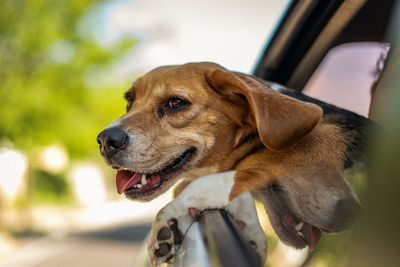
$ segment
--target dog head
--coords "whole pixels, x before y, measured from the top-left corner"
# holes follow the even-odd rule
[[[294,175],[289,179],[283,179],[272,186],[267,188],[263,196],[263,201],[272,226],[279,237],[283,242],[293,247],[300,248],[309,247],[312,251],[320,240],[322,232],[331,233],[338,233],[348,228],[360,209],[360,205],[357,197],[343,176],[336,170],[330,170],[328,166],[327,169],[321,169],[313,176],[309,176],[310,172]]]
[[[219,111],[220,95],[210,88],[205,77],[207,72],[220,67],[211,63],[200,63],[181,66],[170,66],[157,68],[135,81],[132,86],[125,94],[128,103],[127,108],[127,113],[114,122],[98,135],[101,153],[109,165],[118,170],[116,178],[118,193],[124,192],[128,198],[144,201],[151,200],[167,190],[177,181],[182,173],[191,169],[201,167],[215,167],[231,149],[232,141],[230,134],[236,127],[226,116]]]

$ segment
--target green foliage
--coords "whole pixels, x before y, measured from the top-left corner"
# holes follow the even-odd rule
[[[123,103],[122,94],[129,84],[121,86],[112,83],[111,78],[113,67],[134,44],[134,39],[130,37],[123,38],[109,47],[102,46],[96,40],[95,29],[103,24],[99,15],[105,0],[1,0],[0,5],[0,106],[0,139],[10,140],[20,150],[28,151],[37,146],[55,143],[63,143],[72,157],[82,157],[93,154],[97,146],[95,139],[98,132],[106,125],[123,113]]]
[[[35,169],[31,176],[31,187],[33,188],[32,193],[32,197],[31,201],[35,204],[72,204],[74,201],[73,194],[69,184],[63,175],[56,174],[52,174],[41,170]]]

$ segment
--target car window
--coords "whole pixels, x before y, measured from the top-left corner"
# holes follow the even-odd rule
[[[384,43],[351,43],[341,45],[331,49],[316,70],[306,85],[303,93],[310,96],[352,111],[364,116],[368,116],[371,99],[371,88],[379,76],[380,71],[383,67],[384,61],[389,50],[389,45]]]

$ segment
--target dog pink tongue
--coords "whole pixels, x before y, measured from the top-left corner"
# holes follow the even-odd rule
[[[307,223],[304,223],[304,225],[302,229],[302,233],[303,233],[307,241],[309,247],[311,251],[313,250],[319,241],[321,237],[321,230]]]
[[[116,175],[116,183],[117,191],[120,195],[133,185],[139,182],[141,179],[142,174],[140,173],[135,173],[131,171],[121,170],[119,170]]]

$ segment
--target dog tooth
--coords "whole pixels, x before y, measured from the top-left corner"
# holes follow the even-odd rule
[[[297,233],[300,237],[304,237],[303,233],[301,232],[297,232]]]
[[[138,185],[137,183],[137,188],[139,189],[143,187],[143,185],[139,183]]]
[[[141,184],[144,185],[148,184],[147,183],[146,174],[142,174],[141,180]]]
[[[298,231],[300,231],[302,228],[304,224],[305,223],[301,222],[295,226],[295,229]]]

